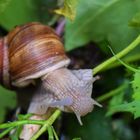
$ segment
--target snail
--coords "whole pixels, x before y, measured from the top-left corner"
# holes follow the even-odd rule
[[[0,60],[0,83],[7,87],[11,86],[20,88],[25,87],[34,82],[38,79],[40,80],[40,85],[35,92],[28,110],[29,113],[40,114],[44,114],[48,108],[58,108],[64,111],[69,112],[74,112],[79,120],[80,124],[82,124],[80,117],[86,115],[89,111],[90,113],[95,105],[102,106],[91,98],[92,88],[93,82],[97,79],[92,77],[92,70],[88,69],[82,70],[70,70],[66,67],[70,64],[70,60],[67,56],[64,49],[63,44],[58,36],[51,27],[42,24],[37,22],[33,22],[27,24],[15,27],[12,31],[10,31],[8,35],[0,40],[0,53],[1,51]]]

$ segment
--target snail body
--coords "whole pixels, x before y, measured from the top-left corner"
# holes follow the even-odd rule
[[[3,53],[0,57],[0,81],[6,85],[10,84],[15,87],[24,87],[28,85],[37,79],[41,79],[41,85],[35,94],[31,103],[28,111],[29,113],[42,114],[46,112],[49,107],[55,107],[59,108],[64,111],[73,112],[75,113],[80,123],[81,123],[80,116],[83,116],[92,111],[94,104],[99,105],[98,103],[91,98],[92,86],[94,79],[92,76],[92,70],[83,70],[73,71],[66,68],[70,64],[70,59],[66,56],[63,45],[58,35],[49,27],[36,22],[32,23],[27,24],[20,26],[18,26],[9,33],[5,38],[0,40],[0,51]],[[9,80],[6,84],[5,79]],[[2,74],[6,74],[3,76],[7,78],[3,78]],[[45,94],[38,94],[43,92]],[[39,100],[37,99],[41,99],[41,103]]]

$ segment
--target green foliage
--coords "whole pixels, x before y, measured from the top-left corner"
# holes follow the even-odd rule
[[[134,75],[134,80],[132,81],[132,85],[134,93],[133,96],[134,100],[140,100],[140,72],[136,72]]]
[[[11,0],[11,1],[7,6],[4,11],[0,14],[0,24],[7,29],[8,29],[8,30],[13,28],[14,26],[22,24],[33,21],[38,21],[39,19],[39,14],[37,10],[37,5],[35,5],[34,1],[28,0],[21,0],[23,1],[15,0]]]
[[[16,106],[16,94],[14,92],[10,91],[9,91],[5,89],[0,86],[0,122],[3,122],[5,118],[6,112],[10,109],[14,109]]]
[[[1,0],[0,3],[0,13],[4,12],[4,11],[8,5],[11,1],[12,0]]]
[[[112,120],[112,125],[114,129],[115,134],[114,132],[115,136],[116,137],[119,139],[117,140],[134,140],[135,137],[133,132],[126,121],[121,119],[117,119],[113,121]]]
[[[75,139],[71,139],[74,140],[83,140],[80,138],[73,138]]]
[[[71,137],[70,138],[78,136],[80,136],[82,140],[88,140],[92,138],[94,140],[105,140],[103,139],[112,140],[117,140],[115,139],[122,140],[133,140],[134,136],[133,132],[132,132],[127,123],[122,120],[112,120],[111,117],[105,117],[106,111],[105,109],[96,109],[96,110],[88,115],[82,119],[84,124],[81,128],[80,126],[75,120],[75,116],[66,116],[67,118],[66,124],[66,128],[64,128],[64,132],[66,132],[67,136]],[[77,129],[74,129],[75,128]]]
[[[130,26],[135,27],[140,27],[140,12],[136,13],[136,14],[132,19],[129,24]]]
[[[139,33],[139,31],[134,29],[134,28],[128,26],[128,22],[131,20],[134,15],[140,8],[140,1],[138,0],[133,1],[131,0],[90,0],[86,1],[84,0],[80,0],[77,9],[77,14],[76,18],[73,22],[67,21],[65,31],[65,44],[66,50],[71,50],[77,47],[78,47],[82,46],[91,41],[93,41],[99,44],[107,40],[111,43],[112,46],[114,51],[117,52],[121,50],[131,42]]]
[[[73,21],[76,15],[76,8],[78,1],[79,0],[65,0],[64,2],[64,6],[62,8],[55,10],[56,13],[61,15],[65,15],[64,16],[69,18],[69,19]]]
[[[132,81],[133,95],[133,101],[131,102],[124,102],[124,99],[123,102],[125,103],[122,103],[122,98],[121,101],[121,103],[120,101],[117,105],[116,102],[114,105],[112,104],[109,109],[107,115],[111,115],[117,112],[132,112],[130,113],[134,114],[134,118],[136,118],[140,117],[140,72],[136,72],[135,74],[134,72],[134,80]]]
[[[120,105],[112,106],[108,112],[107,115],[111,115],[117,112],[132,112],[130,113],[134,114],[134,118],[136,118],[140,117],[140,101],[133,101],[133,102],[121,104]]]
[[[69,115],[68,117],[67,115],[67,121],[65,125],[67,127],[63,130],[67,132],[65,133],[72,139],[73,137],[77,137],[77,136],[81,137],[82,140],[88,140],[92,138],[94,140],[103,140],[105,137],[108,140],[113,140],[115,138],[112,132],[112,129],[111,122],[110,118],[106,118],[105,115],[105,109],[103,112],[103,110],[98,108],[98,110],[93,110],[95,111],[91,113],[82,119],[84,125],[82,127],[78,124],[76,118],[75,120],[75,116],[73,117]],[[102,135],[101,133],[102,131]],[[77,129],[74,129],[75,128]]]
[[[133,131],[129,124],[132,121],[128,115],[115,119],[110,116],[119,112],[129,112],[134,114],[134,118],[140,117],[140,70],[132,67],[127,64],[127,62],[121,61],[120,58],[125,57],[128,53],[133,51],[126,60],[130,62],[140,59],[140,48],[135,49],[140,42],[140,29],[135,27],[140,27],[140,0],[66,0],[64,2],[60,0],[53,0],[21,0],[23,1],[15,0],[0,0],[0,25],[8,30],[12,29],[14,26],[28,22],[37,21],[50,24],[57,28],[61,22],[61,17],[55,14],[54,15],[55,8],[57,13],[75,21],[66,20],[64,39],[66,50],[76,49],[78,47],[85,46],[90,42],[94,42],[103,51],[107,54],[106,57],[110,56],[109,50],[106,50],[107,46],[106,41],[108,41],[115,52],[114,56],[100,64],[93,69],[94,75],[104,70],[112,69],[109,72],[108,79],[106,79],[103,72],[100,80],[102,84],[98,87],[99,94],[97,98],[97,101],[105,103],[101,109],[95,107],[94,111],[85,117],[82,118],[84,124],[82,127],[78,124],[77,120],[72,117],[73,116],[68,114],[66,120],[68,121],[64,124],[65,129],[64,130],[67,137],[76,140],[81,140],[79,139],[87,140],[91,139],[100,140],[108,139],[109,140],[117,140],[115,139],[124,140],[134,140],[134,136]],[[29,120],[32,114],[18,115],[17,121],[1,124],[0,125],[0,129],[5,130],[0,135],[0,139],[13,129],[16,131],[9,136],[13,140],[18,140],[23,125],[29,123],[42,125],[41,129],[33,136],[34,140],[38,138],[43,132],[48,131],[48,140],[59,139],[57,134],[52,126],[55,120],[59,117],[61,112],[58,110],[46,121]],[[0,122],[5,121],[6,112],[16,107],[16,94],[10,92],[0,87]],[[116,61],[125,66],[129,70],[134,72],[133,80],[130,81],[131,73],[127,74],[119,68],[114,71],[111,67],[116,64]],[[107,86],[111,91],[106,90],[100,93],[101,89],[106,89]],[[113,82],[118,86],[115,90],[113,87]],[[85,63],[85,67],[92,67],[86,65]],[[107,113],[108,117],[105,117]]]
[[[118,105],[123,103],[124,95],[124,93],[125,89],[120,90],[122,91],[117,91],[119,92],[114,94],[117,94],[113,96],[109,103],[109,108],[113,106]]]

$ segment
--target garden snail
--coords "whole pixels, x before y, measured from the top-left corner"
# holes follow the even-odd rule
[[[55,107],[59,108],[64,111],[73,112],[75,113],[80,123],[81,123],[80,116],[83,116],[92,111],[94,103],[95,105],[102,106],[91,98],[92,89],[92,85],[95,79],[92,76],[92,70],[87,69],[85,70],[70,70],[66,67],[70,64],[70,59],[66,56],[63,45],[60,39],[56,33],[49,27],[36,22],[31,23],[20,26],[18,26],[10,32],[7,36],[0,40],[0,53],[1,51],[0,60],[0,82],[4,85],[8,87],[11,85],[15,87],[24,87],[28,85],[37,79],[41,79],[40,85],[34,96],[29,108],[28,112],[38,114],[42,114],[46,112],[49,107]],[[44,94],[38,94],[42,92]]]

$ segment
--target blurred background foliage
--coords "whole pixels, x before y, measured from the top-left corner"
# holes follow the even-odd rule
[[[79,1],[73,0],[21,0],[0,0],[0,36],[3,36],[15,26],[29,22],[36,21],[44,23],[56,28],[61,20],[64,20],[63,15],[71,19],[64,18],[66,21],[63,35],[62,36],[68,54],[72,61],[71,62],[70,68],[90,68],[92,69],[108,58],[112,55],[107,47],[106,41],[108,41],[115,52],[116,53],[120,51],[130,44],[140,33],[140,0],[77,0]],[[93,93],[93,97],[97,99],[104,107],[100,109],[95,106],[95,110],[91,113],[83,118],[83,126],[79,125],[74,115],[70,114],[64,114],[62,118],[60,133],[60,137],[63,139],[71,139],[75,137],[80,137],[84,140],[94,139],[95,140],[102,140],[106,139],[111,140],[140,140],[140,125],[139,127],[140,119],[138,118],[140,115],[140,76],[138,72],[134,74],[123,67],[116,67],[121,65],[116,63],[107,68],[108,70],[100,74],[101,79],[94,84]],[[0,122],[13,120],[13,117],[18,107],[17,101],[15,93],[0,87]],[[131,65],[139,67],[140,61],[140,45],[123,59],[126,63],[131,63]],[[105,98],[103,96],[107,94],[112,96]],[[133,114],[128,113],[117,113],[120,112],[131,112]],[[134,120],[132,114],[138,119]],[[58,8],[62,7],[61,10]],[[55,14],[57,13],[62,15]]]

